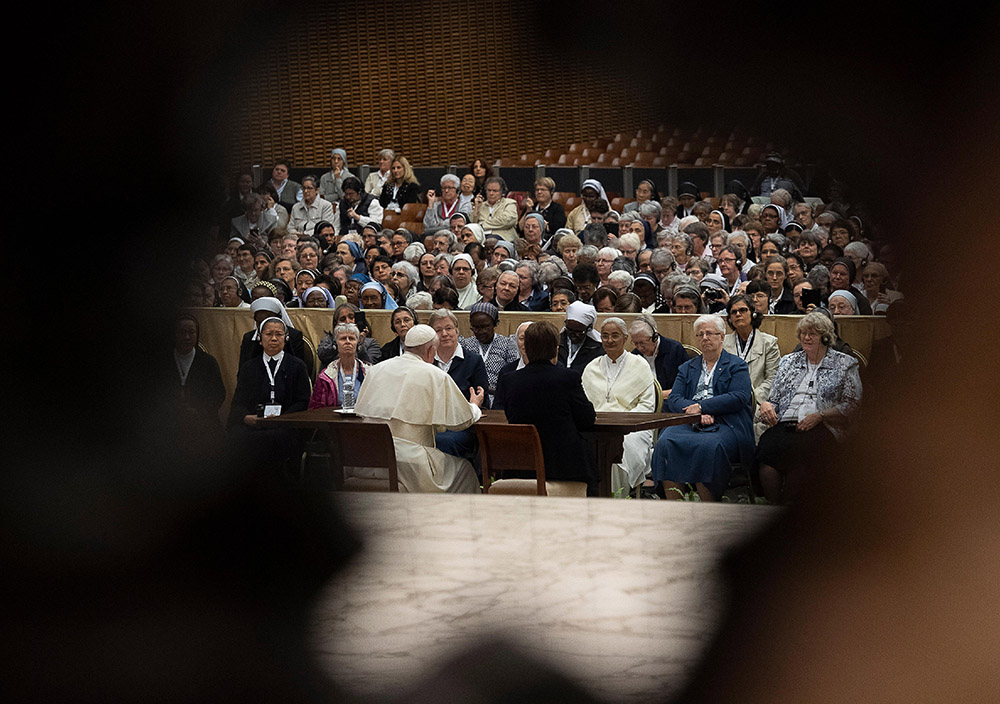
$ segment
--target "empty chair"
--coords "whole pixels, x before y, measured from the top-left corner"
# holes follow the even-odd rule
[[[426,205],[418,202],[414,203],[408,203],[402,206],[400,216],[402,220],[406,221],[422,219],[423,213],[426,209]]]
[[[398,492],[399,488],[396,458],[393,440],[388,424],[381,422],[360,421],[334,423],[329,425],[331,463],[335,478],[342,478],[341,491],[375,491]],[[347,476],[345,467],[366,469],[354,471],[370,476]],[[387,478],[376,478],[377,474],[385,474]],[[384,472],[371,471],[384,468]]]
[[[479,423],[475,426],[479,443],[482,471],[483,493],[488,494],[514,494],[547,496],[586,496],[586,484],[582,482],[546,480],[543,453],[537,429],[531,424],[518,424],[498,425]],[[502,478],[503,473],[509,471],[535,474],[534,478]]]
[[[422,220],[420,221],[403,221],[400,226],[411,231],[416,235],[423,235],[424,230],[424,226]]]
[[[398,228],[403,219],[400,214],[393,211],[387,210],[383,212],[382,225],[382,229],[394,229]]]

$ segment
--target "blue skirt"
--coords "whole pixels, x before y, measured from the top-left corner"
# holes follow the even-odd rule
[[[715,424],[716,431],[694,430],[695,426],[687,425],[670,426],[661,431],[653,452],[651,463],[652,477],[656,482],[665,480],[680,484],[704,484],[716,499],[720,498],[727,487],[732,471],[732,463],[739,459],[739,447],[735,433],[725,424]]]

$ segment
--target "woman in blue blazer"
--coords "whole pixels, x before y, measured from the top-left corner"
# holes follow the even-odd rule
[[[700,424],[668,427],[661,432],[652,456],[652,476],[655,481],[663,482],[668,498],[679,495],[668,490],[675,488],[683,490],[685,484],[694,484],[702,500],[718,500],[727,487],[734,460],[748,467],[753,458],[754,446],[750,405],[752,392],[748,367],[742,359],[723,350],[725,324],[721,316],[704,315],[695,320],[694,329],[702,355],[687,361],[680,368],[667,402],[668,410],[672,412],[701,413]]]

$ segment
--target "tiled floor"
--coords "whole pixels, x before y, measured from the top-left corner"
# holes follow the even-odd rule
[[[314,645],[325,668],[343,687],[372,696],[395,695],[473,638],[492,632],[514,639],[529,654],[553,662],[598,696],[614,701],[643,701],[655,693],[661,696],[681,685],[685,672],[713,632],[721,597],[713,566],[721,551],[765,522],[777,509],[759,506],[652,501],[484,496],[354,494],[337,498],[350,523],[358,528],[366,542],[364,551],[342,575],[330,583],[315,616]]]

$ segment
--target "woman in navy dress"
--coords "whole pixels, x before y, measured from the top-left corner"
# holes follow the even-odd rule
[[[725,323],[719,315],[702,315],[694,321],[694,330],[702,355],[687,361],[680,367],[667,403],[669,412],[701,413],[700,424],[668,427],[662,431],[654,449],[651,463],[653,480],[663,483],[667,498],[679,498],[679,494],[670,489],[682,491],[685,484],[693,484],[702,500],[718,500],[726,489],[735,460],[748,466],[752,460],[754,445],[750,409],[752,390],[747,364],[740,358],[723,350]]]

